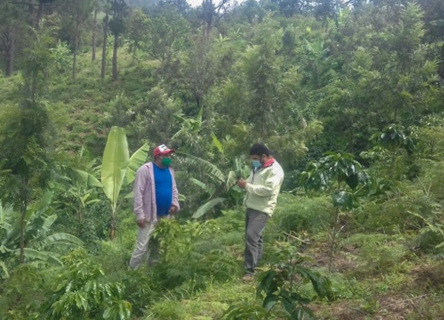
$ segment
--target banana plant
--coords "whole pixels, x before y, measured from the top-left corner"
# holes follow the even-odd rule
[[[116,222],[118,197],[125,177],[129,162],[129,156],[128,145],[124,129],[119,127],[112,127],[108,137],[103,156],[101,171],[101,180],[102,188],[106,196],[109,200],[111,204],[111,221],[110,238],[114,240],[116,231]]]
[[[101,168],[101,179],[100,183],[103,190],[111,205],[111,221],[110,238],[115,240],[116,234],[116,227],[117,209],[120,191],[123,185],[127,185],[134,181],[137,169],[144,164],[147,158],[149,149],[146,143],[129,158],[128,144],[124,129],[119,127],[114,126],[109,133],[103,156]]]
[[[76,237],[70,234],[61,232],[57,233],[52,233],[51,228],[57,218],[57,214],[49,214],[49,206],[52,200],[53,192],[48,190],[43,195],[40,200],[30,205],[25,216],[25,237],[24,242],[25,246],[23,249],[24,257],[29,260],[39,260],[47,263],[62,264],[57,253],[54,248],[73,248],[82,246],[83,242]],[[21,223],[20,219],[16,219],[17,213],[11,208],[4,208],[0,206],[0,256],[4,262],[9,258],[20,255],[20,231]],[[6,265],[3,265],[3,271],[4,269]]]
[[[216,165],[204,159],[191,155],[183,153],[178,153],[178,155],[183,157],[184,161],[191,166],[197,166],[203,170],[210,181],[205,183],[195,178],[191,178],[190,181],[197,186],[202,189],[204,193],[208,196],[207,201],[196,210],[192,216],[195,219],[201,218],[219,204],[231,200],[235,206],[239,204],[243,197],[243,193],[236,183],[239,178],[246,178],[250,172],[250,168],[245,163],[242,158],[235,158],[233,164],[233,168],[226,174]]]

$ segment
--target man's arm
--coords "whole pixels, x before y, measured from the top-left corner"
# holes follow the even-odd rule
[[[264,184],[265,185],[254,185],[250,183],[246,183],[245,188],[248,193],[253,194],[259,196],[271,196],[273,192],[274,189],[280,184],[282,180],[282,176],[277,172],[272,170],[270,174],[267,178]]]
[[[171,170],[172,182],[172,207],[170,211],[171,213],[175,213],[180,209],[179,198],[179,194],[176,183],[175,178],[174,170]]]
[[[143,210],[143,196],[147,183],[149,183],[149,170],[145,165],[137,170],[133,189],[134,203],[134,212],[136,215],[137,221],[145,220],[145,214]]]

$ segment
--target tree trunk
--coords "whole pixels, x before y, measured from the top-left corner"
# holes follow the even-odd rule
[[[76,80],[76,67],[77,59],[78,41],[79,36],[78,33],[79,23],[78,19],[79,19],[77,14],[76,18],[74,36],[74,49],[73,56],[72,75],[72,79],[75,80]]]
[[[5,63],[4,68],[6,77],[12,75],[13,71],[14,62],[15,40],[14,26],[9,26],[7,30],[4,33],[2,39],[2,44],[4,48],[5,52]]]
[[[10,44],[9,53],[7,70],[6,74],[7,76],[11,76],[13,74],[14,70],[15,49],[15,35],[13,31],[12,32],[10,40]]]
[[[43,6],[44,6],[43,2],[39,1],[37,15],[35,25],[35,29],[37,29],[38,31],[39,27],[40,21],[42,17],[43,13]]]
[[[329,254],[328,270],[331,271],[331,267],[332,263],[334,250],[335,246],[336,237],[338,232],[338,228],[339,216],[340,212],[339,208],[336,208],[336,211],[334,217],[333,225],[330,242],[330,246],[328,256]]]
[[[113,56],[112,61],[112,70],[113,80],[116,81],[118,77],[117,62],[118,41],[118,35],[117,32],[114,36]]]
[[[72,79],[75,80],[76,80],[76,71],[77,53],[77,45],[78,47],[77,40],[77,36],[75,36],[74,43],[73,61],[72,70]]]
[[[113,210],[111,217],[110,234],[110,240],[114,240],[116,237],[116,214],[117,216],[116,208],[111,209]]]
[[[27,21],[30,26],[35,27],[34,10],[34,0],[30,0],[29,4],[28,5],[28,14]]]
[[[28,182],[23,179],[22,184],[23,182],[21,194],[22,202],[20,216],[20,263],[24,264],[25,260],[24,252],[25,244],[25,232],[26,222],[25,220],[28,202],[28,196],[27,183]]]
[[[108,28],[108,24],[109,14],[107,10],[106,15],[104,21],[104,36],[102,50],[102,61],[101,74],[101,78],[103,79],[105,78],[106,66],[106,54],[107,42]]]
[[[98,10],[96,9],[94,9],[93,27],[92,34],[92,61],[95,61],[96,59],[96,42],[97,24],[97,14]]]

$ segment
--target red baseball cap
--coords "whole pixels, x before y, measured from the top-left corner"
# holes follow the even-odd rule
[[[161,155],[165,155],[170,154],[175,152],[175,150],[174,149],[170,149],[165,145],[163,144],[156,147],[153,152],[154,157]]]

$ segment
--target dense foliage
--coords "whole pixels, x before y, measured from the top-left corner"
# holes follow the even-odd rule
[[[191,7],[183,0],[22,0],[0,1],[0,319],[312,319],[437,319],[444,314],[442,257],[444,242],[444,160],[444,1],[438,0],[405,1],[355,0],[248,0],[243,2],[203,0],[198,8]],[[126,269],[136,238],[131,189],[135,171],[147,159],[154,146],[163,143],[178,150],[174,160],[182,210],[177,220],[162,222],[154,235],[161,248],[160,264],[134,272]],[[255,294],[253,285],[241,283],[244,217],[242,205],[243,192],[234,183],[249,172],[247,149],[254,142],[265,142],[275,153],[286,174],[278,208],[265,233],[266,247]]]

